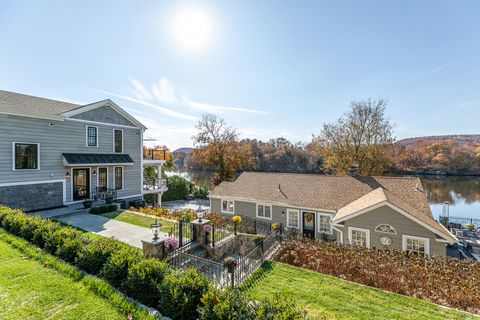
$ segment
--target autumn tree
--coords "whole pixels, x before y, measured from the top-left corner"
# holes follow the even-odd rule
[[[238,143],[239,133],[234,127],[227,125],[225,120],[214,114],[206,113],[201,116],[196,127],[198,132],[193,138],[196,149],[193,151],[192,158],[196,163],[200,163],[207,167],[212,167],[216,170],[212,182],[216,185],[223,181],[230,181],[234,179],[234,175],[237,169],[243,168],[252,164],[251,150],[249,145]]]
[[[313,137],[313,143],[317,151],[324,159],[324,164],[327,170],[340,174],[346,174],[351,167],[358,166],[359,174],[364,175],[381,175],[391,166],[393,155],[393,126],[385,116],[385,111],[386,101],[382,99],[378,100],[369,100],[355,101],[351,103],[351,110],[335,122],[324,124],[319,135]]]

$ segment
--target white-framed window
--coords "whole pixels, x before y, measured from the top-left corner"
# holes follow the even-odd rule
[[[429,241],[431,241],[427,238],[412,236],[406,235],[402,235],[402,250],[416,254],[425,255],[429,255]]]
[[[13,170],[40,170],[40,143],[16,142],[12,143],[13,165],[12,163]]]
[[[98,147],[98,127],[94,126],[91,126],[87,125],[86,128],[86,146],[89,147]]]
[[[234,201],[232,200],[222,199],[221,209],[222,213],[234,214]]]
[[[375,232],[391,234],[397,234],[396,230],[391,225],[387,224],[380,224],[375,228]]]
[[[257,208],[256,217],[259,218],[272,220],[272,206],[270,205],[257,204]]]
[[[108,168],[106,167],[100,167],[98,168],[97,169],[97,187],[98,187],[100,191],[104,191],[109,188],[108,187],[109,183],[108,182]]]
[[[300,227],[300,211],[295,209],[287,209],[287,226],[288,228],[292,228],[299,229]]]
[[[317,218],[318,224],[318,231],[319,233],[332,234],[332,230],[331,215],[322,213],[318,213],[318,220]]]
[[[124,168],[120,166],[116,167],[114,167],[114,188],[117,190],[123,190],[124,188]]]
[[[114,153],[123,153],[123,130],[121,129],[113,129],[113,149]]]
[[[353,245],[366,246],[364,247],[370,248],[370,230],[368,229],[359,228],[353,227],[349,227],[348,230],[348,235],[349,243]]]

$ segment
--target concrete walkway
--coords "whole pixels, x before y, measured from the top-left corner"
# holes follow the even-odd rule
[[[96,234],[107,237],[113,237],[123,242],[136,247],[142,248],[142,240],[151,241],[153,237],[151,229],[138,226],[97,215],[85,213],[57,217],[57,220]],[[162,239],[168,236],[168,234],[161,232],[159,236]]]

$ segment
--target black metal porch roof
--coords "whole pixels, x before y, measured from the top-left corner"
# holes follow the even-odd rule
[[[133,159],[127,154],[96,154],[74,153],[63,153],[64,161],[65,165],[112,165],[120,165],[118,164],[126,165],[130,165],[134,164]]]

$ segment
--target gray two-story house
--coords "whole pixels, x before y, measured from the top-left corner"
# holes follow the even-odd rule
[[[146,127],[111,100],[104,100],[85,105],[80,105],[0,90],[0,203],[28,211],[62,206],[84,201],[110,190],[114,193],[117,200],[124,199],[129,202],[136,199],[141,199],[145,193],[155,193],[161,195],[166,189],[164,182],[160,178],[153,181],[143,181],[143,165],[161,166],[165,160],[165,152],[160,156],[154,151],[143,148],[143,134]]]

